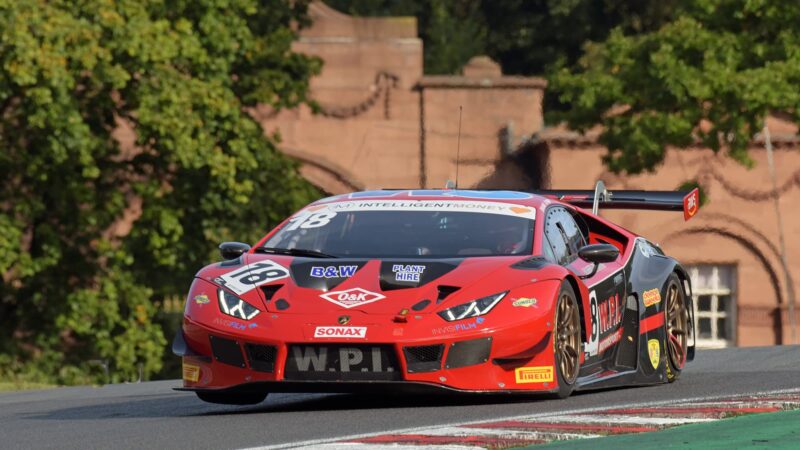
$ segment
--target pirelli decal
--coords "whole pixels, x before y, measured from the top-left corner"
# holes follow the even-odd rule
[[[523,367],[515,369],[515,378],[517,384],[553,382],[554,381],[553,366],[541,366],[539,367]]]

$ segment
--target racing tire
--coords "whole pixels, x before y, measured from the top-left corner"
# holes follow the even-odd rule
[[[240,393],[208,392],[196,391],[195,393],[199,399],[205,402],[217,404],[236,405],[252,405],[260,403],[267,397],[268,393]]]
[[[564,281],[559,291],[555,314],[554,327],[553,347],[555,359],[555,373],[557,378],[558,386],[555,396],[562,399],[569,397],[575,388],[580,368],[580,358],[582,350],[581,329],[580,311],[574,290],[568,281]]]
[[[668,278],[664,290],[664,306],[665,322],[664,327],[665,335],[664,350],[666,354],[666,373],[667,381],[671,383],[678,379],[687,359],[689,315],[684,290],[678,276],[673,272]]]

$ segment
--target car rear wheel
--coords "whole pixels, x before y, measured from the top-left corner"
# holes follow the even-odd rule
[[[560,290],[556,308],[554,346],[557,379],[559,388],[557,394],[558,398],[567,398],[574,389],[580,368],[581,338],[580,312],[574,291],[569,282],[565,281]]]
[[[267,397],[268,393],[231,393],[207,392],[197,391],[196,394],[198,398],[206,402],[218,404],[239,405],[251,405],[260,403]]]
[[[689,316],[684,291],[677,275],[673,273],[668,279],[665,291],[665,325],[666,339],[665,348],[667,352],[667,364],[666,369],[668,382],[672,382],[678,379],[686,361],[688,340],[688,321]]]

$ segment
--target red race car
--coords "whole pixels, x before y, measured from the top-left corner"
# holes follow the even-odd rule
[[[209,403],[250,404],[261,402],[269,392],[363,392],[368,391],[550,393],[564,398],[574,390],[673,382],[694,354],[690,280],[681,265],[654,244],[596,215],[598,207],[683,211],[686,219],[698,212],[698,192],[608,191],[600,182],[594,191],[571,191],[383,190],[346,194],[317,201],[294,214],[255,245],[226,242],[219,247],[225,261],[207,266],[196,274],[186,302],[183,325],[173,343],[173,352],[183,358],[183,387]]]

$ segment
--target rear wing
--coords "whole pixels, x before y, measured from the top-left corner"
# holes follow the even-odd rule
[[[634,190],[618,190],[608,191],[602,181],[598,181],[594,190],[541,190],[532,192],[538,195],[554,198],[560,201],[584,208],[592,207],[592,213],[597,215],[599,208],[610,209],[630,209],[668,211],[684,211],[684,220],[688,220],[696,214],[700,205],[698,188],[688,191],[656,191]]]

